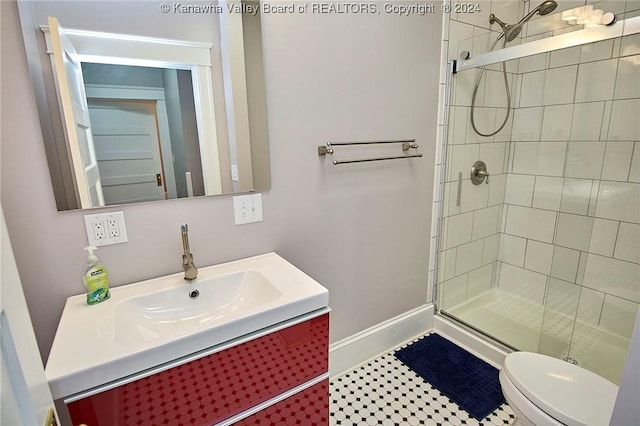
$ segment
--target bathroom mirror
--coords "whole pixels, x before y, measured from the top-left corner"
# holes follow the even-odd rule
[[[260,7],[257,1],[232,0],[209,3],[173,3],[145,0],[127,2],[97,1],[45,1],[19,0],[18,4],[30,75],[32,80],[56,203],[59,211],[199,196],[217,195],[270,189],[270,179],[266,102],[262,58]]]

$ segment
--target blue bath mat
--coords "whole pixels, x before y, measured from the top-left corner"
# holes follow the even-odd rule
[[[444,338],[436,334],[431,334],[395,352],[395,357],[412,370],[478,420],[482,420],[505,402],[501,389],[498,376],[498,369],[483,361]]]

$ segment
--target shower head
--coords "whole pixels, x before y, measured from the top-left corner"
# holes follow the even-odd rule
[[[557,8],[557,2],[553,0],[547,0],[542,3],[532,10],[519,21],[516,25],[520,25],[525,23],[533,17],[537,12],[542,16],[546,15],[550,13]]]
[[[548,14],[550,13],[557,8],[558,5],[556,1],[552,0],[548,0],[546,1],[545,1],[536,8],[539,10],[537,10],[539,14],[543,16]]]
[[[557,2],[553,0],[546,0],[528,13],[518,23],[511,25],[506,24],[492,14],[490,16],[490,24],[497,23],[500,25],[503,30],[505,42],[513,41],[520,33],[525,23],[527,22],[537,13],[542,16],[550,13],[557,8]]]

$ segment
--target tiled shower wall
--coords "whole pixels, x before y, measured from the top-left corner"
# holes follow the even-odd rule
[[[622,336],[630,336],[640,300],[640,80],[640,34],[623,38],[529,57],[507,63],[513,110],[505,128],[494,137],[479,137],[472,131],[469,118],[471,95],[477,76],[477,70],[461,72],[454,77],[453,91],[450,101],[447,156],[449,164],[444,185],[443,227],[438,282],[443,289],[439,302],[445,309],[463,302],[493,287],[498,287],[540,304],[546,302],[546,309],[562,314],[553,318],[575,318]],[[529,2],[515,1],[481,2],[483,13],[451,15],[443,44],[448,58],[457,58],[460,51],[467,50],[473,55],[486,51],[498,33],[487,31],[489,13],[494,13],[504,21],[514,23],[530,8]],[[484,131],[496,129],[506,113],[506,100],[499,65],[488,69],[478,92],[475,112],[477,125]],[[532,20],[521,42],[576,29],[564,26],[557,14]],[[639,15],[640,2],[632,1],[597,2],[596,7],[615,12],[621,18]],[[470,166],[478,159],[485,161],[491,174],[489,184],[474,186],[469,179]],[[585,3],[561,1],[555,13]],[[458,173],[462,173],[462,189],[458,206]],[[444,125],[445,114],[438,123]],[[540,350],[545,353],[544,339]]]
[[[437,159],[446,154],[449,164],[444,175],[440,176],[442,160],[436,168],[436,181],[445,183],[436,188],[434,210],[442,209],[443,217],[447,218],[442,223],[438,271],[438,285],[444,288],[439,301],[441,307],[451,307],[492,287],[498,259],[499,235],[506,180],[508,145],[511,129],[511,119],[499,134],[488,139],[476,136],[469,123],[471,97],[476,77],[475,73],[458,73],[455,78],[450,97],[451,108],[442,112],[437,122],[440,134],[446,130],[444,124],[448,118],[448,142],[447,151],[438,153]],[[457,58],[463,49],[476,54],[488,51],[490,42],[500,34],[489,30],[489,15],[492,11],[505,19],[516,21],[525,4],[520,1],[479,2],[480,10],[473,13],[445,15],[443,26],[443,69],[441,73],[441,99],[445,99],[446,85],[446,61]],[[493,128],[497,117],[500,121],[507,111],[503,91],[486,95],[483,86],[478,95],[477,110],[479,120]],[[491,185],[474,186],[469,182],[469,171],[473,163],[482,158],[489,167]],[[483,85],[502,81],[502,74],[494,67],[487,72]],[[459,206],[457,205],[459,176],[462,181]],[[444,191],[444,206],[439,206],[440,191]],[[509,68],[510,85],[513,81],[513,70]],[[436,233],[435,226],[431,233]]]
[[[499,260],[501,264],[498,286],[533,299],[542,304],[546,295],[548,301],[568,301],[559,309],[571,319],[577,311],[579,321],[601,327],[622,336],[631,336],[640,297],[640,119],[640,36],[636,35],[536,56],[520,62],[512,136],[513,140],[505,194],[505,218],[500,239]]]

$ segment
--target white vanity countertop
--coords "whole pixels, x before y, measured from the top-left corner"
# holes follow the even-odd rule
[[[68,298],[60,321],[45,370],[54,399],[64,398],[161,365],[305,314],[328,307],[328,290],[274,252],[262,255],[199,269],[198,278],[191,282],[185,281],[181,273],[112,288],[110,299],[95,305],[87,305],[85,293]],[[252,284],[249,296],[241,294],[234,299],[235,307],[227,303],[214,310],[199,311],[183,318],[167,320],[164,314],[175,315],[176,309],[149,308],[149,303],[164,299],[157,294],[183,294],[188,315],[192,310],[188,294],[191,289],[198,289],[208,304],[206,281],[215,282],[219,291],[227,278],[243,274],[262,277]],[[138,313],[135,307],[141,299],[147,304]],[[266,292],[253,290],[269,286]]]

